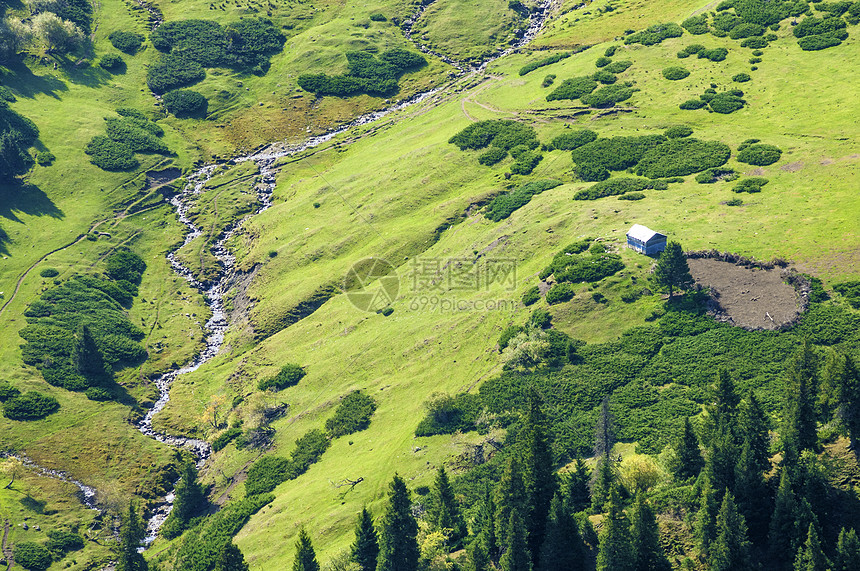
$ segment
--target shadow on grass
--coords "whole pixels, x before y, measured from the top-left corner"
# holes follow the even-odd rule
[[[43,514],[45,510],[46,503],[45,501],[37,500],[29,496],[25,496],[19,500],[23,507],[28,510],[39,514]]]
[[[18,213],[35,216],[49,216],[59,219],[64,218],[64,214],[38,186],[26,184],[0,184],[0,217],[17,222],[24,222],[18,217]]]
[[[59,92],[68,91],[68,87],[63,81],[52,75],[36,75],[25,65],[19,60],[6,65],[2,74],[3,85],[13,90],[15,94],[22,97],[31,98],[38,94],[44,94],[60,100]]]
[[[125,73],[126,67],[124,62],[120,69],[114,70],[110,72],[96,65],[84,64],[78,65],[70,61],[64,61],[62,66],[68,78],[74,83],[84,85],[88,87],[95,88],[101,87],[108,84],[113,73]]]

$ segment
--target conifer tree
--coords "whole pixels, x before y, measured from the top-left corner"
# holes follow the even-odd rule
[[[96,343],[88,326],[84,323],[80,323],[76,329],[75,334],[72,357],[75,366],[79,373],[90,381],[101,381],[105,377],[108,370],[105,363],[104,358]]]
[[[216,564],[215,571],[249,571],[249,567],[240,549],[231,541],[226,541],[222,547],[219,553],[218,559]]]
[[[299,533],[298,539],[296,543],[296,554],[293,567],[293,571],[319,571],[320,567],[316,559],[315,552],[310,537],[303,526]]]
[[[617,488],[613,487],[610,492],[604,524],[600,534],[600,544],[597,559],[597,571],[634,571],[634,555],[630,537],[630,526],[621,506]]]
[[[527,494],[523,479],[519,461],[514,454],[508,460],[496,491],[495,500],[496,514],[495,512],[496,535],[497,541],[500,547],[508,544],[507,533],[512,512],[517,511],[521,514],[527,510]]]
[[[717,537],[710,549],[708,559],[711,571],[744,571],[752,568],[750,558],[746,523],[742,515],[737,512],[733,496],[730,492],[726,492],[717,519]]]
[[[355,533],[356,537],[351,549],[351,555],[352,559],[359,567],[360,571],[376,571],[378,561],[379,547],[377,533],[373,523],[371,515],[368,509],[364,507],[358,517]]]
[[[434,531],[450,530],[449,544],[456,547],[466,535],[467,531],[462,515],[444,466],[440,466],[432,489],[426,517]]]
[[[723,427],[712,439],[709,448],[705,468],[712,486],[717,493],[718,499],[721,499],[723,490],[733,491],[735,486],[735,469],[738,457],[738,451],[732,433],[727,427]]]
[[[758,460],[748,437],[744,442],[735,472],[735,490],[738,509],[748,523],[750,531],[750,539],[755,542],[765,540],[770,509],[768,500],[769,494]]]
[[[786,390],[784,412],[784,425],[782,433],[785,452],[784,463],[789,466],[796,462],[802,450],[815,449],[817,444],[817,433],[816,402],[818,395],[818,374],[819,360],[808,340],[804,340],[803,344],[792,357],[786,373]]]
[[[675,477],[680,480],[686,480],[698,476],[704,464],[704,460],[701,453],[699,445],[699,441],[690,423],[689,418],[685,418],[684,429],[681,437],[676,446],[676,458],[671,468]]]
[[[506,542],[504,546],[504,553],[501,558],[500,565],[502,571],[532,571],[532,562],[527,543],[527,529],[518,509],[514,509],[511,513],[506,532]]]
[[[596,513],[603,511],[605,505],[609,498],[610,493],[616,482],[616,477],[614,463],[608,454],[598,458],[596,466],[592,476],[591,489],[591,501],[592,511]]]
[[[639,571],[671,571],[671,565],[664,553],[659,541],[659,531],[656,519],[653,511],[645,501],[643,494],[638,493],[631,515],[631,540],[634,558],[634,570]]]
[[[741,442],[748,442],[752,456],[751,462],[755,464],[758,470],[762,474],[770,470],[770,423],[754,394],[751,390],[739,408],[738,428]]]
[[[614,418],[609,407],[609,397],[605,396],[601,404],[601,408],[595,428],[595,437],[594,454],[596,457],[609,455],[615,442],[615,433]]]
[[[590,495],[589,490],[590,472],[584,461],[580,458],[577,458],[574,469],[567,474],[565,482],[566,495],[565,499],[566,503],[566,509],[571,513],[575,513],[586,509],[590,504]]]
[[[539,551],[543,543],[546,525],[551,503],[557,489],[557,482],[553,467],[554,462],[544,414],[541,409],[539,395],[533,387],[529,391],[528,405],[529,409],[521,435],[524,444],[523,453],[523,467],[528,509],[525,513],[528,536],[528,545],[535,565],[539,557]]]
[[[843,527],[839,533],[835,556],[834,557],[832,571],[852,571],[860,569],[860,541],[857,536],[856,532],[853,528],[848,531]]]
[[[712,395],[712,401],[706,408],[708,413],[709,427],[714,434],[721,434],[725,432],[733,433],[737,426],[736,421],[740,399],[737,393],[733,379],[726,369],[722,368],[718,371],[717,379],[711,389]]]
[[[471,543],[467,549],[468,559],[467,571],[491,571],[491,560],[487,550],[485,542],[478,537]]]
[[[497,529],[495,520],[496,508],[489,484],[485,486],[484,495],[477,514],[473,524],[472,532],[475,539],[473,543],[481,543],[488,558],[492,561],[498,561],[499,551],[499,547],[497,537]]]
[[[658,287],[667,289],[671,300],[674,288],[683,289],[691,287],[694,282],[690,272],[686,257],[680,244],[673,241],[668,243],[665,249],[661,254],[654,268],[653,278],[655,283]]]
[[[808,528],[806,541],[798,550],[794,565],[794,571],[830,571],[829,562],[822,549],[819,537],[814,525],[810,524]]]
[[[121,571],[146,571],[148,567],[147,563],[138,550],[145,536],[145,529],[142,521],[136,510],[133,502],[129,502],[128,509],[122,519],[120,530],[116,570]]]
[[[547,523],[545,538],[541,550],[538,569],[546,571],[554,571],[559,570],[576,571],[584,569],[584,546],[575,520],[571,512],[567,510],[561,496],[557,493],[553,499]]]
[[[839,403],[839,415],[848,431],[851,442],[851,448],[856,455],[860,456],[860,374],[852,357],[845,355],[840,357],[840,362],[834,382],[837,386],[837,391]]]
[[[781,472],[779,485],[769,526],[768,545],[769,558],[775,563],[790,564],[792,555],[795,551],[796,523],[798,516],[797,502],[793,491],[790,476],[787,469],[783,468]]]
[[[711,545],[716,540],[716,520],[720,506],[715,492],[707,474],[703,474],[702,479],[702,483],[699,500],[699,507],[694,526],[694,533],[701,553],[705,555],[709,553]]]
[[[201,485],[197,480],[197,472],[193,462],[187,462],[181,470],[181,477],[174,491],[175,497],[172,509],[161,529],[162,535],[168,539],[176,537],[183,532],[189,521],[202,507],[205,501],[205,496]]]
[[[385,513],[382,520],[381,531],[379,540],[380,548],[377,571],[414,571],[418,568],[419,552],[417,541],[418,526],[411,511],[411,503],[410,494],[403,480],[396,473],[389,487],[389,498]]]

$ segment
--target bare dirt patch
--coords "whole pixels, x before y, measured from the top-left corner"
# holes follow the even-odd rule
[[[802,169],[804,165],[801,161],[791,162],[780,167],[780,170],[787,172],[796,172]]]
[[[794,288],[783,281],[782,271],[777,269],[750,268],[718,260],[701,258],[688,260],[691,273],[698,284],[711,289],[714,294],[714,301],[719,305],[721,312],[727,316],[732,324],[750,329],[775,329],[792,322],[800,312],[797,296]]]

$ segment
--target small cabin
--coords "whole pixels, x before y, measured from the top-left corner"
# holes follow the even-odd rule
[[[654,255],[664,251],[666,247],[667,240],[667,236],[652,230],[642,225],[634,224],[626,234],[628,247],[634,250],[647,255]]]

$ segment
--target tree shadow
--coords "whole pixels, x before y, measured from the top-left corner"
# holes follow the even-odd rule
[[[76,63],[64,56],[55,56],[69,80],[76,84],[84,85],[88,87],[95,88],[101,87],[108,84],[111,77],[111,73],[97,65],[93,65],[89,60],[81,60]],[[125,70],[125,65],[123,62],[123,74]]]
[[[13,221],[23,223],[18,214],[23,214],[35,216],[49,216],[59,219],[64,218],[64,213],[59,209],[55,205],[41,189],[34,185],[28,183],[18,184],[0,184],[0,216]]]
[[[43,514],[45,510],[46,502],[41,500],[37,500],[29,496],[25,496],[19,500],[23,507],[28,510],[39,514]]]
[[[8,64],[0,72],[3,85],[13,90],[16,95],[28,98],[32,98],[41,93],[60,100],[59,92],[69,91],[67,86],[63,81],[52,75],[36,75],[22,61],[16,61]]]

